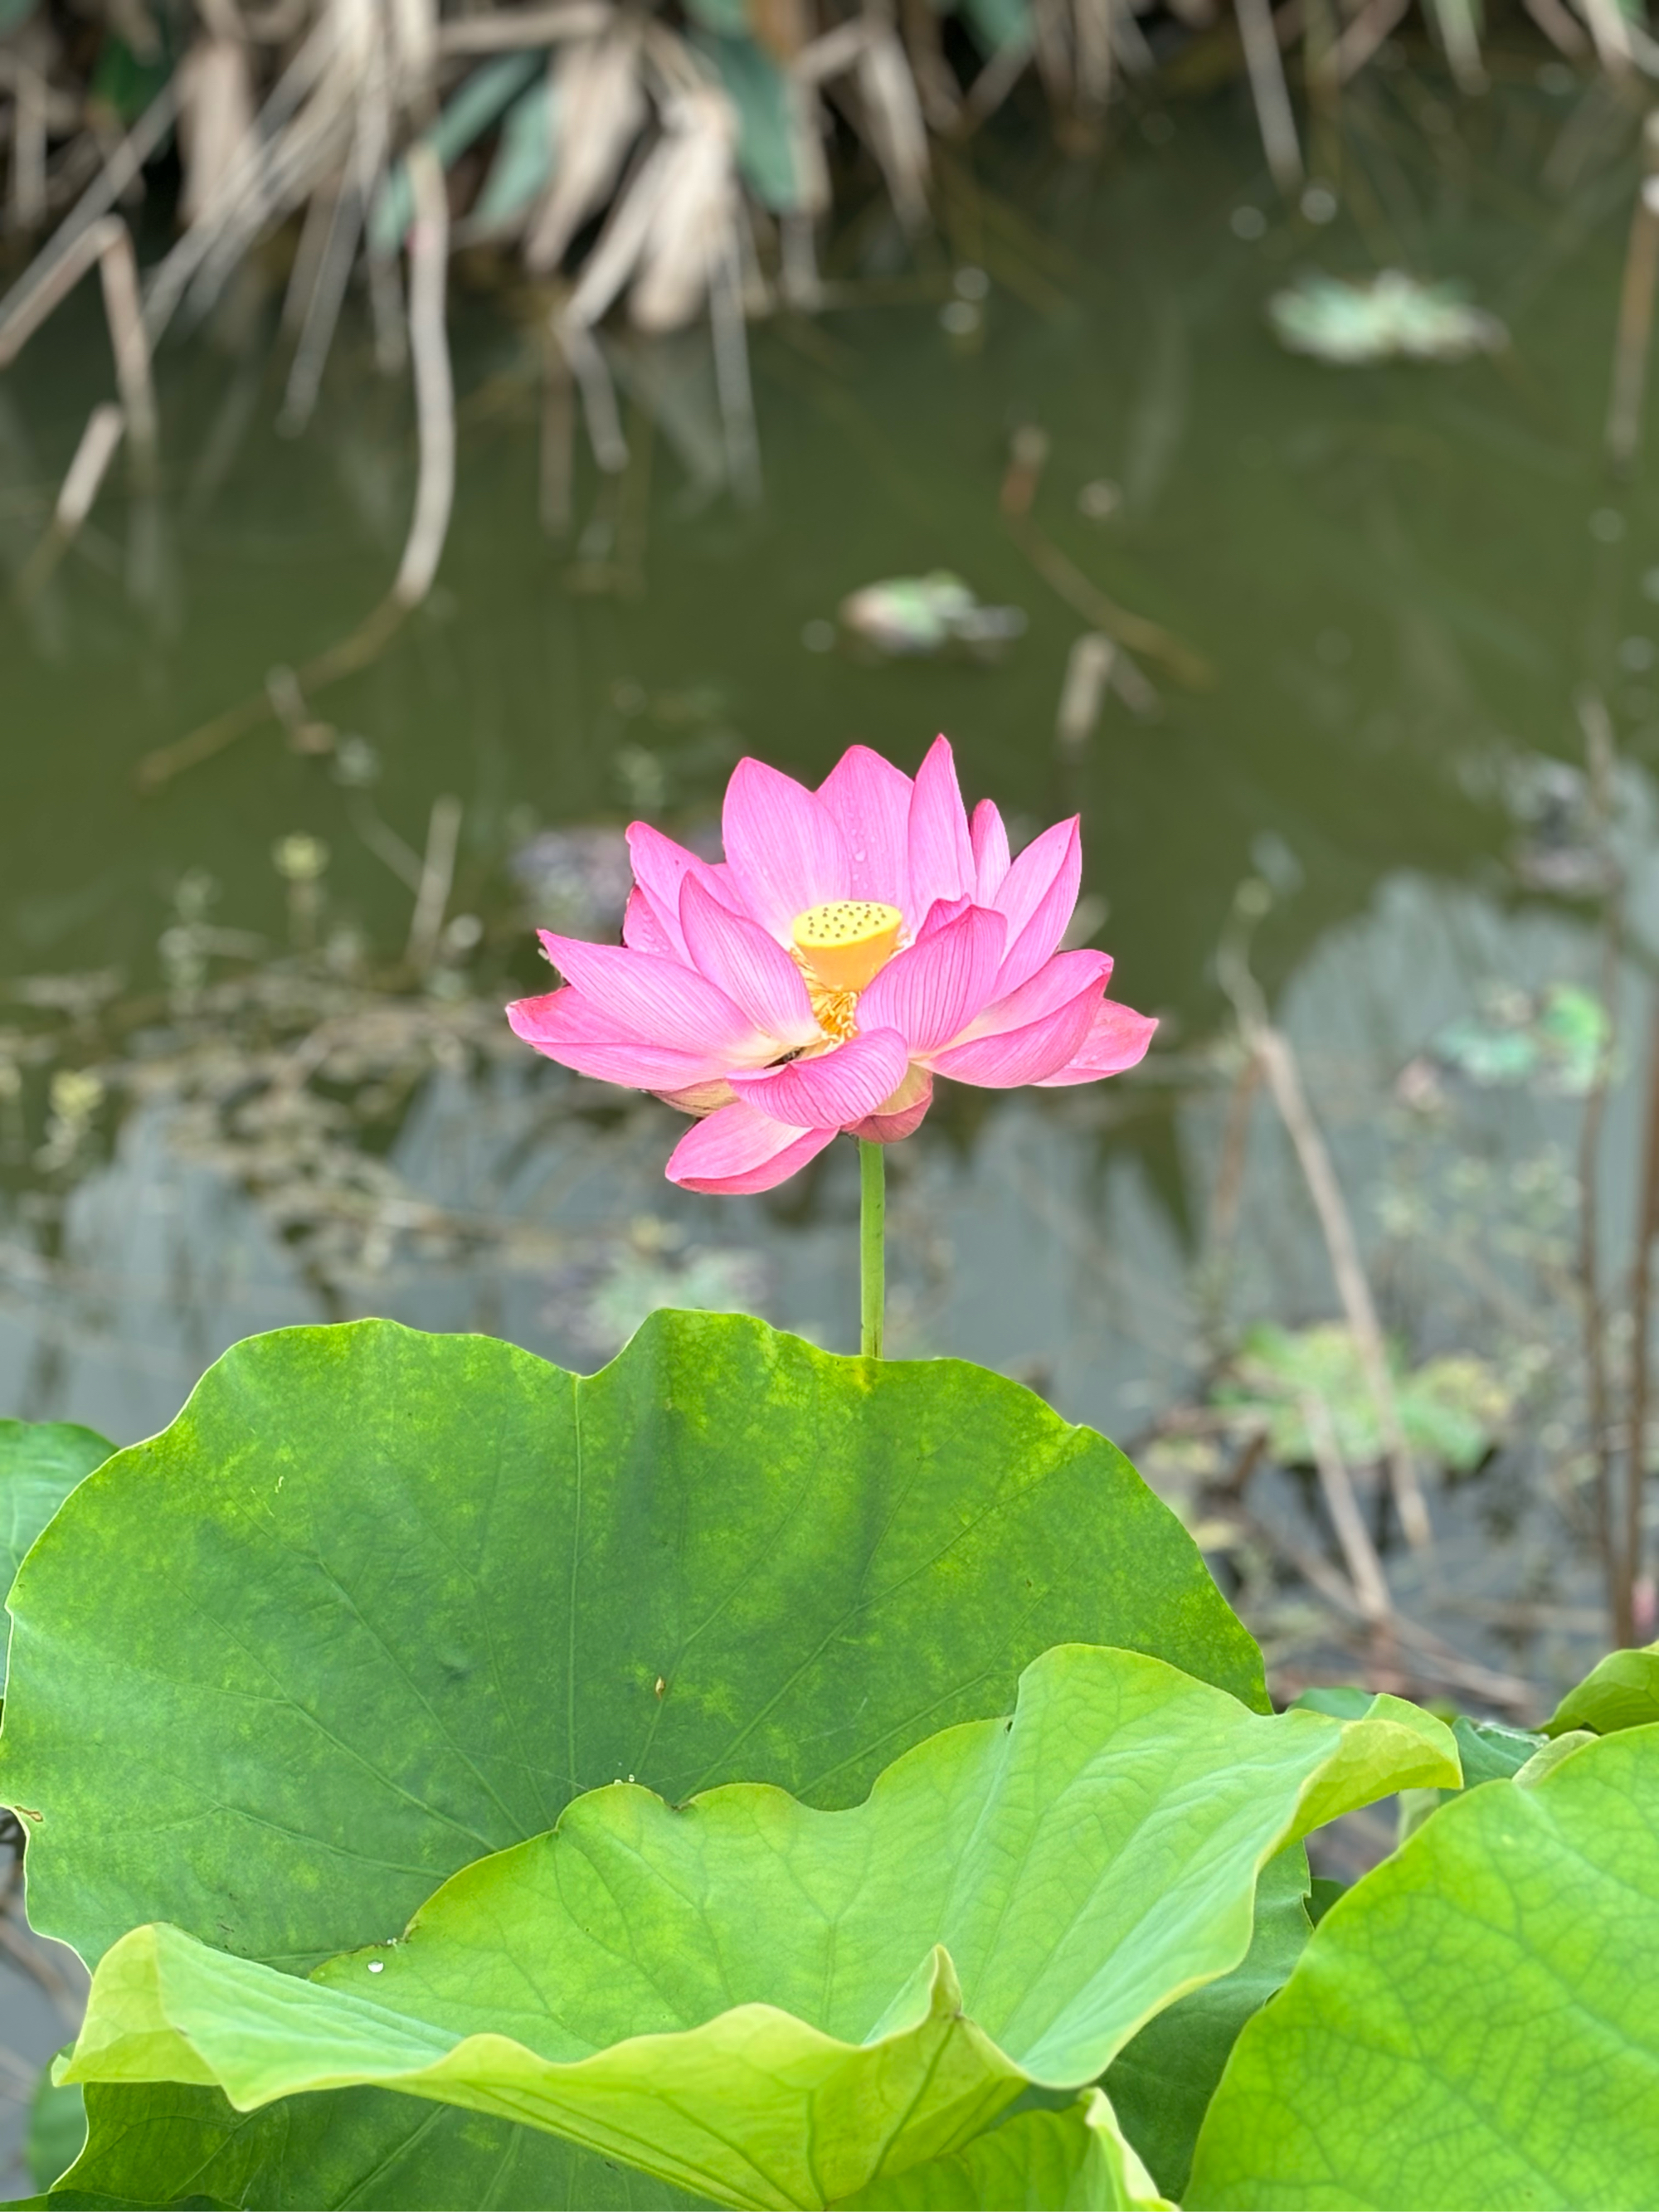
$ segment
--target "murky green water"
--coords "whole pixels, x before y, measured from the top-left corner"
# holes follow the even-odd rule
[[[605,486],[579,453],[571,538],[551,544],[538,520],[538,339],[524,300],[468,296],[457,313],[461,486],[438,593],[374,667],[307,702],[342,742],[308,757],[272,723],[148,799],[133,790],[137,761],[356,625],[395,568],[414,483],[408,395],[377,379],[361,331],[337,353],[318,422],[298,443],[276,436],[276,291],[252,276],[216,327],[163,361],[165,492],[153,508],[106,494],[84,542],[30,605],[0,608],[0,972],[15,977],[0,1220],[0,1402],[27,1415],[72,1414],[125,1440],[160,1425],[222,1345],[256,1327],[354,1311],[501,1331],[552,1356],[591,1364],[653,1300],[738,1301],[845,1346],[854,1316],[851,1152],[765,1200],[694,1200],[662,1182],[674,1116],[569,1081],[510,1044],[492,1009],[536,979],[531,908],[589,898],[605,847],[549,847],[565,885],[529,894],[511,861],[536,833],[652,817],[682,835],[706,828],[741,750],[816,780],[855,738],[912,766],[937,728],[953,736],[969,799],[990,793],[1030,829],[1080,807],[1091,918],[1118,962],[1115,993],[1165,1018],[1159,1053],[1142,1078],[1061,1095],[954,1094],[894,1164],[895,1348],[962,1353],[1029,1376],[1067,1413],[1143,1441],[1253,1320],[1317,1322],[1339,1310],[1306,1193],[1266,1100],[1228,1107],[1239,1060],[1212,957],[1244,878],[1273,889],[1252,956],[1304,1061],[1386,1310],[1410,1357],[1478,1352],[1511,1401],[1506,1445],[1461,1486],[1427,1471],[1439,1540],[1429,1561],[1402,1556],[1377,1505],[1400,1603],[1487,1664],[1547,1684],[1599,1632],[1571,1265],[1583,1064],[1516,1043],[1553,986],[1599,993],[1603,901],[1585,895],[1585,687],[1606,705],[1627,922],[1617,995],[1625,1037],[1602,1149],[1607,1282],[1623,1297],[1656,894],[1646,767],[1659,750],[1659,500],[1605,476],[1599,441],[1633,162],[1627,119],[1531,56],[1483,100],[1454,109],[1413,70],[1379,72],[1347,112],[1341,215],[1325,228],[1278,211],[1237,93],[1149,108],[1103,163],[1069,168],[1010,137],[953,167],[946,238],[909,265],[876,216],[853,217],[830,258],[853,302],[752,335],[764,495],[732,500],[704,341],[629,354],[630,473]],[[1390,262],[1467,282],[1515,339],[1495,362],[1333,372],[1276,349],[1262,303],[1301,266],[1358,273]],[[1219,1479],[1230,1460],[1200,1418],[1145,1453],[1235,1581],[1285,1675],[1341,1666],[1341,1643],[1262,1528],[1325,1542],[1301,1479],[1258,1469],[1240,1522]],[[1142,655],[1158,711],[1138,717],[1114,697],[1080,754],[1056,748],[1056,704],[1082,617],[1000,511],[1011,433],[1030,424],[1050,441],[1032,519],[1079,577],[1179,638],[1209,672],[1191,684]],[[91,296],[51,325],[0,386],[0,559],[26,561],[107,363]],[[816,646],[849,590],[945,564],[1030,623],[1000,665],[876,663]],[[464,805],[452,914],[483,918],[448,939],[436,995],[387,1015],[366,979],[402,945],[411,893],[384,857],[387,830],[416,848],[439,793]],[[294,917],[272,844],[302,832],[329,848],[319,912]],[[940,320],[962,264],[989,272],[983,307]],[[325,950],[258,984],[296,927]],[[37,979],[113,969],[78,1000]]]

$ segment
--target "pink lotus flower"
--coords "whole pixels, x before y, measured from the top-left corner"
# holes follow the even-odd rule
[[[1156,1024],[1102,994],[1113,963],[1099,951],[1057,951],[1078,898],[1081,862],[1078,819],[1048,829],[1012,860],[999,811],[988,800],[967,817],[948,741],[939,737],[913,781],[866,747],[851,747],[815,793],[760,762],[744,758],[732,775],[722,816],[726,861],[711,866],[643,823],[628,831],[635,878],[618,948],[540,933],[566,987],[508,1007],[512,1028],[540,1052],[584,1075],[653,1092],[698,1118],[667,1162],[668,1178],[697,1191],[744,1194],[775,1187],[843,1133],[884,1144],[910,1135],[927,1112],[936,1075],[991,1088],[1096,1081],[1139,1061]]]

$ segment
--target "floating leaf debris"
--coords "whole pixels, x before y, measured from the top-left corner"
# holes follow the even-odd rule
[[[1468,301],[1455,285],[1425,283],[1400,270],[1384,270],[1368,281],[1342,280],[1312,272],[1270,298],[1267,310],[1270,325],[1284,347],[1336,366],[1365,365],[1391,360],[1455,362],[1505,349],[1509,333],[1499,319]]]
[[[977,657],[992,657],[1025,631],[1027,617],[1018,607],[983,605],[962,578],[945,569],[919,576],[887,579],[862,587],[842,601],[839,612],[843,629],[854,640],[888,657],[929,656],[959,646]]]

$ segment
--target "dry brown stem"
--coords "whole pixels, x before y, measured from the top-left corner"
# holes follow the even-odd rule
[[[1290,197],[1299,190],[1305,174],[1269,0],[1236,0],[1237,19],[1265,155],[1274,180],[1281,192]]]
[[[1425,1549],[1432,1540],[1431,1525],[1411,1449],[1401,1419],[1383,1335],[1354,1231],[1328,1149],[1305,1095],[1296,1056],[1286,1036],[1271,1023],[1260,988],[1250,973],[1237,928],[1224,940],[1218,958],[1218,974],[1237,1013],[1247,1048],[1261,1066],[1303,1173],[1322,1233],[1340,1298],[1376,1412],[1401,1527],[1413,1548]]]
[[[455,432],[453,381],[445,324],[448,210],[443,172],[434,152],[417,144],[407,157],[416,209],[409,240],[409,325],[419,435],[419,464],[414,518],[391,597],[404,610],[420,604],[430,588],[447,535],[454,489]]]
[[[1622,884],[1616,883],[1604,901],[1599,990],[1607,1024],[1582,1117],[1577,1166],[1579,1194],[1577,1270],[1582,1318],[1590,1449],[1595,1472],[1595,1501],[1597,1536],[1612,1617],[1618,1620],[1624,1583],[1613,1496],[1615,1468],[1601,1274],[1599,1193],[1600,1154],[1611,1076],[1623,935]],[[1612,721],[1600,695],[1587,689],[1578,696],[1577,709],[1586,743],[1590,801],[1598,840],[1605,848],[1616,759]]]
[[[447,794],[435,799],[431,810],[428,836],[405,954],[410,965],[419,973],[430,968],[436,953],[452,886],[463,806],[459,799]]]
[[[1650,1389],[1650,1346],[1654,1243],[1659,1236],[1659,991],[1655,991],[1650,1018],[1650,1068],[1641,1195],[1632,1293],[1632,1344],[1628,1438],[1626,1457],[1623,1528],[1613,1593],[1614,1639],[1623,1646],[1637,1642],[1635,1593],[1643,1567],[1646,1439]]]
[[[1304,1394],[1300,1404],[1327,1507],[1345,1558],[1360,1614],[1370,1626],[1382,1626],[1390,1620],[1394,1607],[1384,1571],[1361,1512],[1350,1472],[1343,1456],[1329,1409],[1322,1397],[1312,1392]]]
[[[1644,136],[1650,172],[1643,179],[1632,213],[1623,276],[1606,432],[1607,454],[1616,467],[1626,468],[1633,461],[1640,440],[1642,410],[1646,385],[1655,299],[1656,277],[1659,275],[1659,175],[1652,173],[1659,152],[1659,135],[1650,117]]]

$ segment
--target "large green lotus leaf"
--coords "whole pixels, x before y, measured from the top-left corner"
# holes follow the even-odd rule
[[[21,1560],[69,1493],[87,1475],[110,1456],[115,1447],[91,1430],[68,1424],[34,1424],[0,1419],[0,1594],[9,1592]],[[0,1636],[0,1695],[7,1685],[3,1638]]]
[[[885,2179],[873,2190],[840,2200],[832,2212],[982,2212],[990,2206],[1000,2212],[1174,2212],[1121,2133],[1108,2099],[1097,2089],[1060,2110],[1022,2112],[972,2141],[963,2150]]]
[[[1606,1656],[1583,1680],[1566,1694],[1544,1727],[1544,1735],[1553,1737],[1585,1728],[1601,1735],[1659,1722],[1659,1644],[1640,1648],[1618,1650]]]
[[[548,2206],[580,2206],[583,2212],[662,2212],[704,2203],[630,2167],[597,2158],[543,2132],[378,2091],[339,2092],[237,2113],[219,2092],[154,2084],[134,2087],[94,2086],[88,2094],[94,2135],[108,2139],[101,2162],[87,2157],[42,2205],[56,2212],[153,2204],[147,2185],[158,2155],[198,2203],[239,2206],[259,2202],[314,2212],[317,2207],[378,2203],[426,2212],[486,2204],[495,2212],[537,2212]],[[1060,2111],[1021,2112],[948,2157],[928,2161],[838,2203],[842,2212],[1170,2212],[1097,2091]]]
[[[860,1808],[824,1813],[767,1785],[727,1784],[677,1808],[638,1784],[618,1784],[575,1800],[553,1832],[472,1864],[444,1885],[398,1939],[329,1960],[306,1981],[152,1925],[122,1938],[98,1966],[84,2027],[64,2079],[191,2081],[220,2087],[240,2110],[321,2088],[384,2086],[542,2126],[729,2205],[823,2204],[963,2148],[1030,2084],[1067,2089],[1092,2082],[1142,2023],[1179,1996],[1235,1968],[1249,1946],[1256,1877],[1267,1858],[1311,1826],[1392,1789],[1456,1777],[1449,1730],[1395,1699],[1350,1723],[1303,1711],[1267,1717],[1146,1655],[1073,1646],[1047,1653],[1024,1673],[1014,1717],[948,1729],[896,1762]]]
[[[1199,2129],[1234,2043],[1246,2021],[1285,1984],[1309,1939],[1310,1923],[1306,1904],[1310,1885],[1306,1854],[1299,1842],[1269,1860],[1258,1881],[1254,1928],[1249,1952],[1232,1972],[1200,1987],[1148,2021],[1114,2062],[1104,2080],[1119,2123],[1159,2187],[1172,2199],[1181,2197],[1187,2185]]]
[[[396,1931],[441,1879],[472,1859],[550,1828],[571,1796],[632,1774],[674,1799],[729,1778],[774,1781],[821,1805],[856,1802],[884,1764],[939,1726],[1010,1705],[1019,1669],[1047,1645],[1073,1638],[1146,1649],[1260,1706],[1267,1704],[1259,1656],[1179,1525],[1104,1438],[1068,1425],[1021,1387],[959,1362],[873,1363],[831,1356],[740,1316],[659,1314],[608,1369],[580,1379],[490,1338],[426,1336],[383,1321],[282,1331],[232,1349],[160,1437],[117,1455],[77,1490],[33,1551],[14,1588],[13,1691],[0,1740],[0,1799],[27,1811],[32,1919],[93,1959],[135,1923],[165,1919],[234,1951],[295,1966]]]
[[[50,2200],[62,2212],[79,2204],[144,2207],[203,2203],[283,2212],[321,2212],[321,2207],[397,2207],[398,2212],[467,2212],[483,2204],[495,2212],[544,2212],[546,2207],[580,2207],[583,2212],[672,2212],[708,2202],[544,2132],[456,2106],[431,2104],[380,2089],[356,2089],[289,2099],[241,2113],[216,2089],[168,2083],[93,2084],[86,2090],[88,2135],[86,2149]]]
[[[1200,2136],[1188,2205],[1253,2212],[1253,2208],[1414,2208],[1416,2212],[1510,2212],[1511,2207],[1650,2207],[1659,2201],[1659,1727],[1586,1743],[1529,1787],[1493,1782],[1455,1799],[1328,1912],[1285,1990],[1242,2032]]]
[[[25,2150],[32,2180],[36,2190],[47,2191],[79,2155],[86,2136],[84,2096],[76,2085],[59,2085],[53,2081],[50,2063],[39,2074],[30,2106]]]

